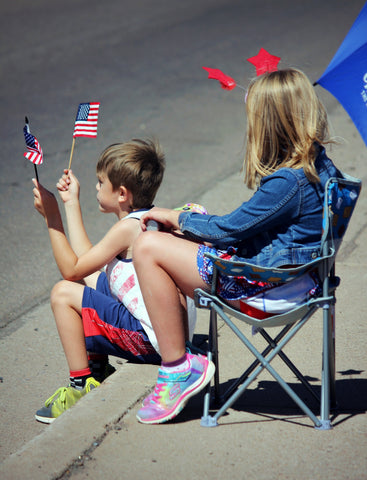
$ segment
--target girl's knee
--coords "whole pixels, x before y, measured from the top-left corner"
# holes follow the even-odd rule
[[[135,242],[133,246],[133,259],[134,263],[140,261],[145,262],[149,258],[154,256],[155,246],[159,244],[159,238],[160,234],[156,232],[147,231],[140,235]]]

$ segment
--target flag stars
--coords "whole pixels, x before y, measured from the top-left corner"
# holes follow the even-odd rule
[[[73,138],[81,136],[88,137],[97,137],[97,128],[99,109],[100,103],[94,102],[90,103],[80,103],[78,109],[74,129]]]

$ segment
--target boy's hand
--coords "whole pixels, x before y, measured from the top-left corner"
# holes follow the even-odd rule
[[[56,185],[59,192],[60,197],[65,204],[72,201],[79,201],[80,185],[78,179],[73,175],[72,170],[65,169],[64,174],[59,180]]]
[[[56,198],[51,192],[46,189],[35,179],[32,180],[35,186],[33,190],[34,198],[34,205],[37,211],[45,218],[46,222],[49,222],[52,218],[59,217],[59,210]]]

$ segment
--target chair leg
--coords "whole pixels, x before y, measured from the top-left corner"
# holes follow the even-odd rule
[[[217,317],[217,313],[212,308],[210,313],[211,317],[210,326],[211,331],[210,333],[211,343],[210,347],[213,355],[212,361],[213,360],[215,366],[214,383],[214,397],[216,402],[218,402],[220,398],[219,383],[220,385],[219,378],[219,363],[218,340],[218,332]]]
[[[336,408],[337,404],[336,399],[336,382],[335,375],[336,371],[335,362],[335,304],[330,305],[330,328],[331,330],[329,340],[330,341],[329,348],[329,355],[330,361],[329,359],[330,379],[330,409]]]
[[[273,339],[265,333],[264,338],[268,340],[269,345],[261,354],[229,318],[217,307],[215,303],[211,303],[210,310],[210,321],[208,359],[213,361],[216,367],[215,378],[215,398],[219,400],[219,376],[217,318],[218,314],[237,336],[254,355],[256,359],[253,363],[241,377],[242,383],[236,380],[234,388],[230,387],[230,393],[226,392],[226,401],[213,416],[209,415],[211,387],[209,383],[205,394],[203,414],[200,425],[207,427],[217,426],[219,418],[227,411],[264,369],[268,371],[308,417],[313,421],[316,429],[327,430],[331,428],[330,415],[330,397],[335,397],[335,375],[334,332],[333,313],[329,310],[333,308],[333,301],[331,305],[323,304],[323,364],[321,394],[321,405],[320,418],[317,417],[273,368],[270,363],[275,356],[280,355],[284,361],[300,380],[304,379],[305,387],[310,387],[313,394],[318,398],[309,383],[282,351],[285,346],[296,333],[308,320],[313,314],[315,309],[310,310],[303,319],[290,328],[286,327]]]
[[[323,344],[322,367],[321,399],[320,418],[321,425],[315,427],[320,430],[328,430],[332,428],[330,418],[330,405],[331,369],[334,368],[332,364],[334,363],[334,355],[331,346],[333,342],[332,335],[333,335],[332,331],[333,329],[331,324],[332,316],[330,310],[330,304],[325,304],[323,307]]]
[[[280,351],[278,355],[304,386],[313,396],[318,403],[320,403],[320,398],[312,386],[284,352]],[[291,328],[293,325],[288,325],[280,331],[274,339],[263,329],[259,327],[258,331],[269,344],[263,351],[261,354],[264,358],[268,355],[270,351],[276,347],[278,343]],[[228,389],[222,394],[221,399],[227,400],[238,387],[244,382],[260,363],[260,361],[256,359],[238,379],[232,383]]]
[[[255,359],[251,365],[247,369],[238,379],[232,382],[232,383],[226,391],[222,396],[225,400],[229,398],[232,394],[240,385],[244,383],[244,382],[260,363],[259,359]],[[269,338],[263,337],[268,341],[269,345],[263,350],[262,355],[265,358],[269,353],[283,337],[288,331],[291,327],[291,325],[288,325],[284,328],[283,328],[273,341],[273,345],[269,340],[270,336],[267,337]],[[263,334],[264,330],[260,328],[258,328],[259,333]]]
[[[214,389],[215,401],[219,401],[219,369],[218,346],[217,318],[217,313],[212,307],[210,310],[210,325],[209,329],[208,350],[207,357],[209,361],[213,361],[215,366],[214,385]],[[204,404],[203,415],[201,419],[201,426],[205,426],[208,427],[213,426],[217,426],[217,422],[209,414],[211,391],[211,384],[209,383],[206,388],[204,399]]]
[[[292,330],[287,333],[287,334],[271,352],[266,359],[264,358],[251,343],[228,317],[218,312],[226,323],[244,344],[254,355],[259,360],[260,364],[255,370],[230,398],[225,403],[213,417],[211,417],[212,423],[216,425],[217,420],[227,411],[244,392],[247,387],[254,381],[264,368],[266,368],[279,384],[288,394],[302,410],[314,423],[316,427],[321,427],[322,423],[299,397],[279,375],[270,364],[271,360],[279,353],[297,332],[308,320],[313,313],[311,310],[303,319],[293,326]],[[217,308],[214,304],[212,308]]]
[[[320,397],[315,391],[311,384],[309,383],[305,377],[293,363],[283,351],[280,351],[278,355],[287,366],[298,379],[304,386],[313,396],[317,401],[320,404]],[[271,348],[275,348],[280,339],[285,335],[282,335],[284,330],[287,330],[283,333],[285,334],[291,326],[287,326],[286,328],[282,330],[278,336],[274,339],[264,330],[260,328],[260,333],[266,340],[269,344]]]

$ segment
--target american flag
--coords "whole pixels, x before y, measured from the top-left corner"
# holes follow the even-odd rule
[[[90,137],[97,137],[97,130],[98,116],[100,103],[94,102],[89,103],[81,103],[78,108],[75,124],[73,136],[74,138],[79,136]]]
[[[30,132],[29,126],[30,125],[26,124],[23,130],[26,144],[28,152],[24,152],[24,156],[31,161],[34,165],[39,165],[43,163],[43,154],[42,149],[38,141]]]

